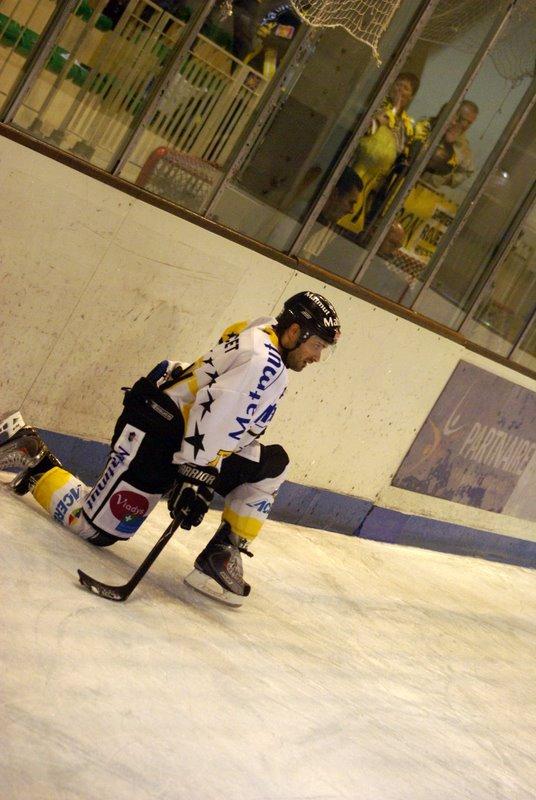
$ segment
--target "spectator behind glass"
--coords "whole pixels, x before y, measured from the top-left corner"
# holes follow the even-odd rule
[[[300,24],[300,19],[293,9],[291,3],[278,3],[273,0],[235,0],[232,4],[233,43],[232,50],[235,56],[249,65],[254,69],[263,73],[267,79],[271,78],[277,66],[287,50]]]
[[[398,221],[393,222],[386,235],[382,241],[377,251],[378,255],[387,260],[391,260],[395,256],[397,252],[404,243],[406,236],[405,230]]]
[[[303,247],[302,256],[308,259],[313,259],[325,250],[327,246],[339,233],[337,221],[342,217],[349,214],[356,204],[360,203],[361,194],[363,190],[363,184],[361,179],[351,168],[346,167],[327,199],[319,216],[318,221],[312,234]]]
[[[362,202],[356,205],[351,213],[338,222],[341,226],[355,233],[362,232],[370,217],[375,195],[381,191],[386,194],[384,183],[390,183],[393,177],[393,170],[397,164],[397,174],[407,167],[410,150],[414,137],[414,123],[406,111],[418,90],[420,83],[416,75],[409,72],[402,72],[397,77],[374,115],[368,132],[360,138],[353,163],[353,169],[361,178],[364,186]]]
[[[464,181],[471,177],[474,171],[474,164],[471,147],[465,135],[467,131],[477,118],[479,110],[477,105],[469,100],[464,100],[450,120],[440,143],[436,151],[432,156],[422,177],[423,181],[437,188],[445,186],[453,188],[458,186]],[[435,117],[422,119],[417,122],[415,128],[415,136],[417,141],[423,142],[427,140],[437,119],[445,107],[444,105]]]
[[[335,186],[328,197],[322,210],[319,216],[319,220],[329,224],[336,223],[339,218],[350,211],[358,200],[363,190],[363,183],[359,176],[350,168],[346,167],[343,171]]]

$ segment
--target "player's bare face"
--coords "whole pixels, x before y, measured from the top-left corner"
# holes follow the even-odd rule
[[[309,364],[316,363],[322,359],[326,358],[331,348],[332,347],[317,336],[313,335],[295,349],[289,352],[287,358],[287,368],[296,371],[301,371]]]

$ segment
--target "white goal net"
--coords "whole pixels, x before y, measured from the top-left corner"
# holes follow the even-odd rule
[[[489,24],[492,13],[500,14],[505,12],[509,4],[509,0],[441,0],[421,35],[421,39],[438,45],[449,45],[471,52],[475,51],[482,38],[482,25]],[[492,50],[490,56],[499,74],[513,84],[535,75],[536,31],[536,0],[516,0],[508,23]]]
[[[528,77],[535,76],[534,54],[536,46],[536,0],[440,0],[420,37],[423,40],[439,45],[461,46],[473,52],[482,38],[481,26],[495,14],[504,13],[509,5],[513,3],[513,10],[509,22],[490,55],[500,75],[514,84]],[[357,39],[370,46],[379,64],[379,42],[389,25],[395,12],[401,4],[401,0],[290,0],[296,12],[310,25],[318,28],[341,27]]]
[[[379,43],[380,39],[387,29],[395,12],[402,0],[292,0],[292,5],[298,14],[310,25],[316,27],[341,27],[357,39],[370,46],[378,63],[380,63],[379,50]]]

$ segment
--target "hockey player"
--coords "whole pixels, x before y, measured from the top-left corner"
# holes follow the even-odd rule
[[[200,524],[217,491],[226,499],[219,528],[195,561],[194,570],[185,579],[193,588],[232,605],[240,605],[251,590],[243,577],[241,553],[251,555],[246,546],[257,536],[285,477],[289,458],[281,445],[263,445],[258,440],[268,426],[287,387],[288,370],[298,371],[330,354],[340,334],[339,318],[330,302],[314,292],[302,292],[288,299],[278,317],[238,323],[225,330],[217,345],[190,365],[163,361],[125,393],[123,411],[116,424],[107,463],[97,483],[90,489],[64,468],[33,428],[25,426],[19,411],[7,416],[0,425],[0,469],[16,468],[20,470],[10,485],[19,496],[31,492],[38,503],[56,520],[95,546],[104,547],[131,537],[165,494],[172,519],[180,517],[185,530]]]

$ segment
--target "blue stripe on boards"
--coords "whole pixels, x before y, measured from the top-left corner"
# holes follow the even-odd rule
[[[491,560],[536,569],[536,542],[415,515],[411,515],[373,505],[370,501],[319,488],[309,487],[288,481],[283,484],[273,506],[270,517],[276,520],[372,540],[411,546]],[[106,462],[110,445],[55,432],[40,430],[42,437],[67,468],[91,487],[96,481]]]

